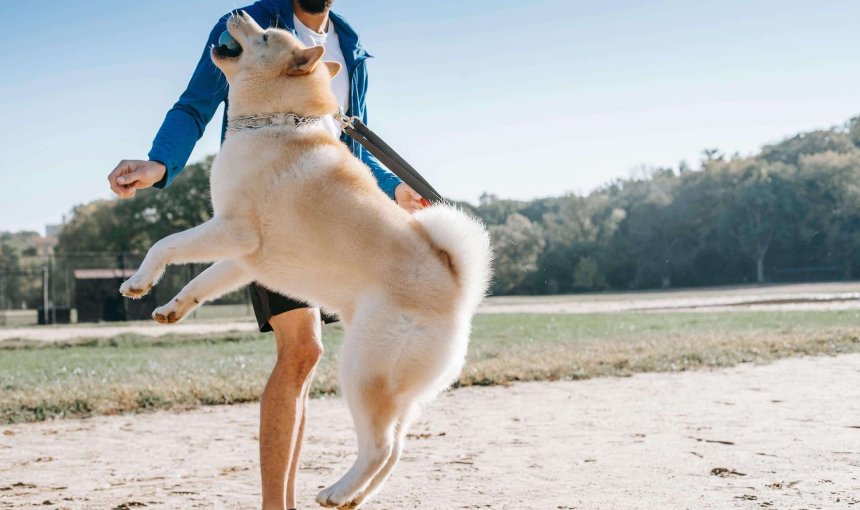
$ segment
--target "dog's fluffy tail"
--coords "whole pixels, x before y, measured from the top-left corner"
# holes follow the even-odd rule
[[[413,216],[424,228],[435,246],[447,253],[451,260],[452,270],[463,289],[462,295],[468,310],[472,313],[485,296],[490,282],[492,258],[489,235],[483,224],[477,219],[454,206],[448,205],[435,205],[418,211]]]

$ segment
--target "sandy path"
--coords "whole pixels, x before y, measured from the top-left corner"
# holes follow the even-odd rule
[[[167,326],[156,323],[137,322],[113,326],[89,326],[83,325],[61,326],[42,326],[0,329],[0,341],[14,339],[51,342],[59,342],[82,338],[109,338],[123,334],[137,334],[153,337],[163,336],[168,334],[191,335],[221,333],[236,331],[257,331],[257,323],[249,320],[217,323],[208,322],[204,323],[193,322],[174,324]]]
[[[494,297],[487,300],[481,308],[481,313],[603,313],[636,312],[707,311],[779,311],[860,309],[860,285],[856,281],[843,283],[805,284],[703,288],[683,290],[569,295],[532,297],[527,296]]]
[[[406,450],[404,460],[381,496],[366,508],[623,509],[860,508],[860,354],[826,358],[791,359],[764,366],[745,366],[721,371],[642,375],[575,382],[517,384],[508,388],[468,388],[446,393],[426,412]],[[9,426],[0,433],[0,508],[254,508],[257,503],[256,439],[257,405],[211,407],[184,413],[161,413]],[[302,508],[313,508],[312,496],[349,466],[353,451],[352,432],[345,406],[339,399],[313,400],[300,482]],[[726,468],[745,475],[712,476],[713,468]]]

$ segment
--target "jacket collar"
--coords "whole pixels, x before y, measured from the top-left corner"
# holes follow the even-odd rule
[[[352,28],[343,17],[331,11],[329,15],[331,22],[333,22],[339,38],[342,51],[349,67],[354,68],[356,64],[368,58],[373,58],[363,47],[356,32]],[[294,33],[296,32],[293,17],[294,13],[291,0],[265,0],[274,14],[276,19],[282,27]]]

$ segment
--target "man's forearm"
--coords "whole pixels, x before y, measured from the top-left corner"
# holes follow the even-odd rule
[[[226,98],[227,83],[222,73],[211,61],[209,48],[224,29],[226,17],[223,17],[215,26],[211,32],[204,50],[186,89],[177,102],[168,112],[154,140],[148,156],[150,160],[163,163],[166,168],[165,177],[154,186],[161,187],[169,185],[184,168],[198,140],[200,139],[218,107]]]
[[[149,160],[161,162],[166,168],[165,177],[154,186],[162,188],[171,184],[184,168],[196,144],[204,132],[208,119],[204,119],[198,112],[181,104],[177,103],[166,115],[165,119],[153,142],[152,147],[148,154]]]

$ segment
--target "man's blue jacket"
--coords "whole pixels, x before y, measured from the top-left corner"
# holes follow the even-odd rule
[[[149,159],[163,163],[167,170],[164,178],[154,186],[162,188],[169,185],[183,169],[193,149],[220,104],[227,101],[227,83],[223,74],[210,60],[210,47],[218,43],[218,38],[226,28],[229,14],[221,18],[212,30],[202,56],[187,87],[175,105],[169,110],[148,154]],[[337,32],[350,80],[350,95],[348,116],[358,116],[367,124],[366,97],[368,83],[367,79],[366,60],[371,57],[362,47],[355,32],[342,17],[330,12],[330,18]],[[263,27],[280,27],[295,32],[292,6],[290,0],[261,0],[242,9]],[[369,167],[381,189],[393,198],[395,189],[402,181],[382,166],[380,162],[358,143],[344,135],[342,139],[357,157]],[[227,111],[226,106],[222,123],[222,141],[226,127]]]

